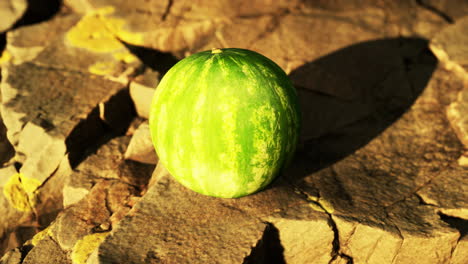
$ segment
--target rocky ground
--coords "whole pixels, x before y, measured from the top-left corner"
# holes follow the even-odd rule
[[[5,0],[0,3],[0,65],[1,69],[0,170],[0,264],[91,263],[289,263],[380,263],[468,263],[468,2],[463,0],[371,1],[253,0],[249,1],[167,0],[49,0],[45,1]],[[238,199],[220,199],[197,194],[176,183],[158,160],[150,140],[147,120],[151,96],[161,77],[178,60],[193,53],[215,47],[237,47],[255,50],[274,60],[289,74],[299,92],[303,121],[299,150],[291,167],[264,191]]]

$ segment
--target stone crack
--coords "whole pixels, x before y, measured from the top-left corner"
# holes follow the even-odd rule
[[[422,0],[416,0],[417,5],[431,12],[445,20],[448,23],[453,24],[454,22],[454,21],[451,17],[440,10],[430,5],[431,4],[426,3]]]
[[[338,227],[335,221],[334,221],[332,213],[327,210],[327,206],[322,205],[320,202],[320,196],[316,197],[311,196],[305,191],[295,186],[295,192],[302,195],[309,202],[320,208],[323,212],[327,214],[328,218],[327,223],[333,231],[334,237],[332,243],[331,260],[327,263],[332,264],[339,257],[345,260],[347,264],[354,264],[353,257],[341,252],[341,246]]]
[[[165,10],[161,18],[162,21],[164,21],[168,18],[167,17],[170,13],[171,9],[173,5],[173,0],[168,0],[168,2]]]

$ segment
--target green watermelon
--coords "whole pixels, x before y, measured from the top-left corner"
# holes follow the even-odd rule
[[[231,48],[227,49],[215,49],[194,54],[182,60],[172,67],[162,79],[156,90],[152,103],[149,121],[152,139],[160,161],[177,181],[186,187],[199,193],[215,197],[232,198],[240,197],[254,193],[266,187],[280,172],[292,158],[298,139],[300,116],[295,88],[283,70],[271,60],[255,52],[243,49]]]

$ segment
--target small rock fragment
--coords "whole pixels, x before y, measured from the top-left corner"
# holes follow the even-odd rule
[[[143,163],[153,164],[157,164],[158,160],[151,138],[149,127],[148,123],[146,122],[141,124],[134,133],[126,151],[124,155],[125,159],[131,160]]]
[[[154,94],[157,83],[156,77],[153,81],[155,84],[152,86],[142,84],[136,81],[132,81],[130,84],[130,95],[134,103],[138,116],[148,119],[150,111],[151,106],[151,102]]]
[[[458,160],[458,164],[462,167],[468,168],[468,153],[463,154],[465,155],[460,156],[460,158]]]
[[[130,85],[130,94],[135,105],[135,106],[138,116],[148,119],[150,111],[151,103],[154,93],[155,89],[147,87],[138,83],[132,82]]]

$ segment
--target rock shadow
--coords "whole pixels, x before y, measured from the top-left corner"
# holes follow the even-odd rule
[[[77,166],[90,155],[96,152],[100,147],[116,137],[124,135],[130,126],[132,121],[136,114],[128,89],[123,89],[118,92],[109,99],[105,104],[107,109],[102,113],[97,105],[86,118],[80,121],[70,133],[66,139],[65,144],[67,148],[70,165],[73,169]],[[102,120],[101,116],[104,116],[105,120]]]
[[[374,40],[355,44],[332,53],[306,64],[291,72],[290,77],[296,87],[302,112],[302,128],[297,152],[291,165],[282,174],[279,180],[298,187],[309,195],[322,198],[333,206],[329,212],[356,222],[379,227],[398,234],[400,229],[418,233],[431,230],[433,226],[421,227],[425,222],[423,215],[431,214],[427,208],[419,207],[416,200],[407,196],[411,193],[414,179],[418,172],[419,161],[410,159],[422,156],[419,152],[392,158],[392,162],[399,162],[398,166],[383,168],[371,160],[346,159],[381,134],[407,112],[425,89],[437,65],[437,60],[428,47],[428,41],[420,38],[393,38]],[[410,133],[404,142],[392,141],[405,151],[412,149],[399,146],[403,144],[413,144]],[[399,219],[412,219],[414,226],[403,221],[398,225]],[[380,153],[374,148],[371,153]]]
[[[163,52],[157,50],[144,47],[138,46],[133,45],[120,40],[129,50],[133,54],[141,60],[145,66],[151,68],[153,71],[158,72],[160,77],[164,76],[168,70],[174,66],[180,59],[179,59],[171,53]]]
[[[62,8],[63,0],[45,0],[41,1],[33,0],[27,0],[27,8],[25,12],[21,18],[14,24],[13,28],[17,28],[21,26],[29,25],[39,23],[48,20],[57,14],[60,10]]]
[[[244,259],[243,264],[284,264],[286,263],[283,252],[284,252],[284,248],[281,244],[279,235],[279,231],[272,223],[268,223],[266,227],[265,231],[262,237],[257,244],[252,250],[251,254]]]
[[[430,79],[437,64],[437,60],[428,48],[428,41],[420,38],[396,38],[392,39],[381,39],[359,43],[334,52],[302,66],[290,73],[290,77],[297,89],[302,115],[302,128],[297,152],[293,162],[283,177],[289,181],[299,180],[344,158],[364,146],[393,123],[407,111],[422,92]]]

